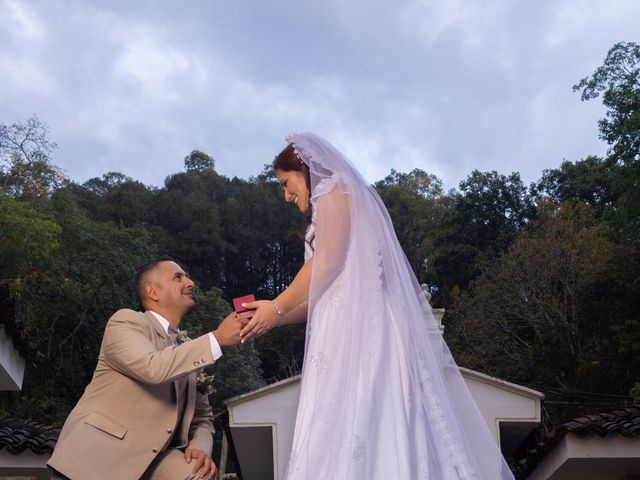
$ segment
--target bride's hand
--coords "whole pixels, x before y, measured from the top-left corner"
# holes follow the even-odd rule
[[[240,332],[241,343],[263,335],[273,328],[278,325],[280,318],[271,301],[263,300],[259,301],[244,303],[243,307],[250,309],[256,309],[251,319]]]

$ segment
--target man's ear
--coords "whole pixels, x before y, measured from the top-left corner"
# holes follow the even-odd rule
[[[153,302],[158,302],[160,297],[158,289],[156,285],[150,282],[149,282],[144,285],[145,294],[146,292],[147,299]]]

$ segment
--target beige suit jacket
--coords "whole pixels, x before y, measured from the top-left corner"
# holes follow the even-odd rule
[[[181,447],[198,448],[210,454],[212,448],[213,416],[207,397],[196,390],[197,371],[214,363],[207,334],[174,348],[165,330],[150,312],[143,313],[125,309],[115,313],[107,323],[97,365],[91,382],[66,420],[51,458],[47,464],[73,480],[138,480],[160,451],[166,448],[175,436]],[[178,419],[177,392],[175,381],[187,375],[188,380],[186,409],[182,419]]]

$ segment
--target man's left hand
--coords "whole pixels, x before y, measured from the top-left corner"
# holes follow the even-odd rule
[[[192,478],[211,480],[217,479],[218,471],[217,467],[210,456],[202,450],[193,448],[194,449],[187,448],[185,451],[184,456],[187,463],[191,463],[195,459],[195,464],[191,474],[198,474]]]

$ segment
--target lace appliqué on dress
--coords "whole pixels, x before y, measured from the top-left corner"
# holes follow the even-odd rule
[[[314,310],[323,311],[328,311],[336,313],[342,311],[346,303],[346,293],[349,289],[347,287],[351,279],[352,263],[351,252],[350,250],[345,259],[343,270],[326,290],[319,299]]]
[[[351,450],[352,454],[352,458],[357,461],[359,461],[365,458],[367,452],[366,447],[366,443],[355,433],[352,438]]]
[[[428,464],[427,462],[420,459],[419,461],[418,459],[418,467],[417,471],[419,480],[429,480],[429,469]]]
[[[452,466],[460,480],[476,480],[477,478],[461,445],[451,427],[446,420],[444,412],[440,402],[433,393],[435,390],[429,371],[420,358],[419,363],[419,376],[420,385],[427,403],[427,413],[438,436],[441,440],[447,455],[452,462]]]
[[[315,370],[317,383],[320,385],[325,381],[328,370],[329,362],[329,357],[326,353],[322,352],[318,352],[317,354],[312,355],[310,359],[311,363],[311,369]]]

